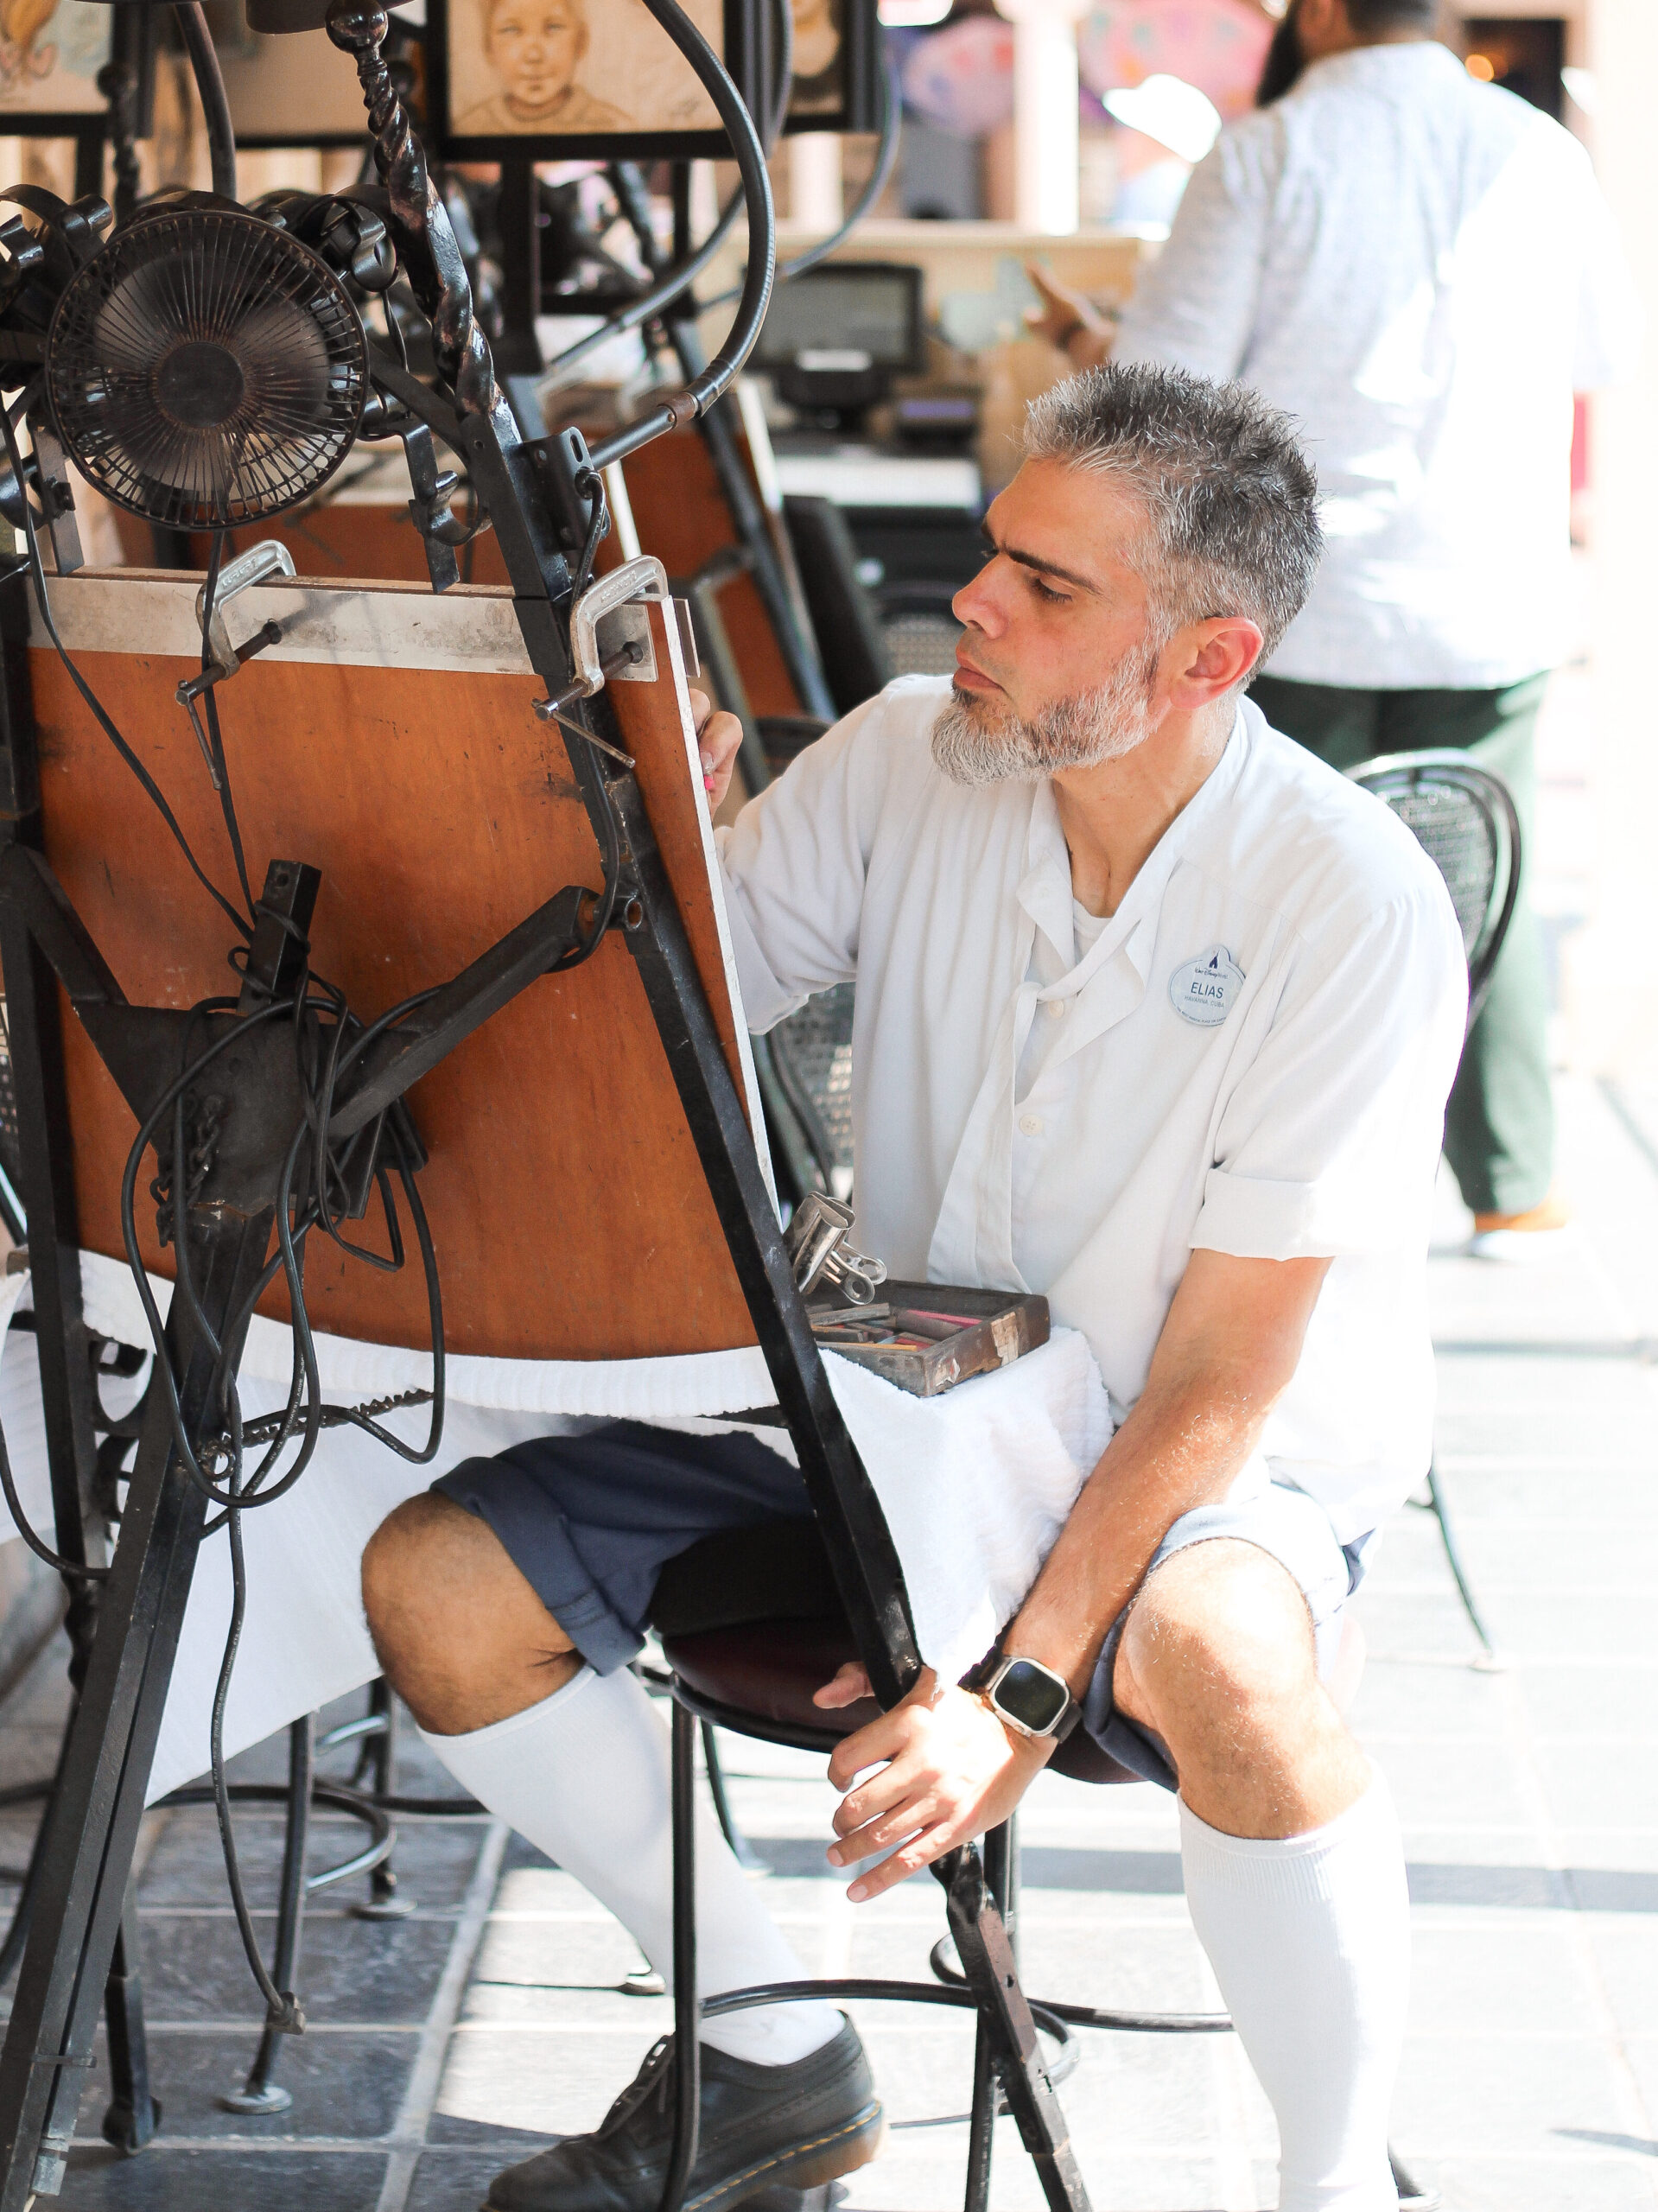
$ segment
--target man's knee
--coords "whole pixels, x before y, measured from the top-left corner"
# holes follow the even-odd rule
[[[1316,1692],[1318,1660],[1312,1621],[1305,1597],[1286,1568],[1261,1548],[1236,1539],[1216,1539],[1178,1551],[1148,1580],[1130,1611],[1121,1640],[1117,1670],[1117,1701],[1134,1718],[1149,1720],[1167,1734],[1176,1712],[1202,1707],[1213,1715],[1283,1710]]]
[[[428,1491],[406,1499],[381,1524],[368,1542],[362,1559],[362,1594],[370,1628],[378,1642],[382,1631],[395,1632],[410,1615],[417,1615],[436,1631],[446,1607],[433,1601],[439,1592],[448,1595],[458,1583],[474,1580],[481,1570],[487,1573],[491,1547],[505,1564],[505,1554],[486,1524],[441,1493]]]

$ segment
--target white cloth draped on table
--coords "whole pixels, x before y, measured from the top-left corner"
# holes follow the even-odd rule
[[[444,1440],[435,1465],[415,1467],[351,1427],[325,1432],[311,1466],[285,1498],[245,1516],[248,1612],[226,1713],[226,1751],[233,1753],[372,1679],[378,1670],[359,1604],[361,1550],[384,1516],[448,1466],[583,1420],[629,1417],[668,1426],[729,1427],[721,1417],[775,1400],[759,1349],[718,1353],[621,1362],[537,1362],[451,1357]],[[953,1679],[981,1656],[1026,1590],[1111,1432],[1106,1394],[1083,1337],[1063,1329],[1014,1364],[928,1401],[912,1397],[833,1352],[825,1357],[831,1386],[883,1507],[904,1567],[923,1657]],[[211,1704],[229,1620],[231,1582],[227,1539],[220,1531],[201,1547],[150,1783],[152,1800],[206,1769]],[[0,1414],[22,1503],[33,1525],[51,1541],[51,1506],[34,1336],[10,1331],[0,1364]],[[315,1338],[324,1396],[347,1404],[430,1385],[429,1356],[320,1335]],[[140,1300],[124,1264],[84,1254],[81,1286],[89,1326],[118,1342],[149,1344]],[[280,1409],[288,1391],[292,1343],[285,1326],[255,1319],[240,1372],[245,1418]],[[416,1446],[426,1433],[427,1408],[385,1415],[385,1425]],[[9,1319],[24,1279],[10,1277],[0,1294],[0,1322]],[[163,1313],[171,1286],[151,1279]]]

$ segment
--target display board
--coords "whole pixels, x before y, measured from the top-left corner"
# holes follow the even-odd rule
[[[323,872],[312,936],[313,962],[365,1017],[453,975],[567,883],[600,883],[599,855],[558,729],[531,712],[542,688],[525,657],[509,591],[463,586],[440,596],[390,583],[301,582],[251,588],[227,612],[234,643],[274,619],[284,635],[218,692],[225,744],[255,882],[273,856],[303,860]],[[613,937],[582,967],[537,982],[467,1039],[409,1095],[430,1160],[419,1181],[439,1255],[449,1350],[508,1358],[612,1359],[732,1348],[755,1341],[725,1241],[633,959]],[[39,742],[46,855],[132,1001],[183,1007],[236,988],[226,957],[232,934],[79,698],[35,614],[29,661]],[[175,686],[201,664],[194,574],[111,571],[51,580],[52,607],[66,645],[124,736],[158,780],[210,874],[233,881],[219,806]],[[614,684],[611,692],[728,1059],[756,1128],[752,1065],[738,1021],[722,899],[689,729],[677,625],[650,607],[657,679]],[[80,1242],[119,1257],[118,1188],[136,1124],[67,1006],[63,1025]],[[351,1263],[314,1236],[305,1271],[308,1310],[321,1332],[416,1348],[428,1340],[424,1287],[417,1262],[392,1275]],[[171,1274],[144,1185],[140,1183],[139,1238],[149,1267]],[[283,1317],[286,1295],[275,1291],[260,1310]]]

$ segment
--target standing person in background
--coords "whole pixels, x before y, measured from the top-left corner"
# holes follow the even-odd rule
[[[1566,130],[1517,98],[1475,79],[1435,37],[1438,0],[1293,0],[1269,55],[1258,111],[1228,126],[1192,175],[1167,242],[1113,331],[1090,306],[1032,270],[1045,298],[1034,326],[1082,367],[1104,360],[1162,363],[1248,384],[1301,422],[1320,482],[1327,551],[1318,584],[1252,693],[1270,722],[1343,771],[1378,754],[1457,747],[1499,774],[1512,791],[1530,843],[1535,722],[1547,675],[1568,643],[1570,449],[1573,395],[1618,380],[1631,371],[1638,327],[1634,295],[1585,150]],[[1553,1119],[1546,1046],[1547,988],[1540,932],[1523,881],[1509,936],[1451,1095],[1445,1150],[1475,1219],[1474,1253],[1504,1259],[1545,1249],[1567,1217],[1553,1188]]]

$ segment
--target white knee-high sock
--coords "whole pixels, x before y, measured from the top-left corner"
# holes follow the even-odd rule
[[[498,1724],[467,1734],[422,1737],[459,1783],[569,1872],[629,1929],[654,1967],[672,1983],[671,1841],[669,1732],[642,1686],[626,1669],[602,1676],[586,1668],[549,1699]],[[696,1844],[699,1994],[804,1977],[799,1961],[767,1916],[706,1806],[698,1804]],[[701,2040],[734,2056],[762,2064],[787,2064],[823,2046],[843,2024],[840,2012],[823,2002],[802,2002],[732,2014],[704,2024]]]
[[[1284,1841],[1242,1839],[1214,1830],[1180,1803],[1185,1885],[1192,1918],[1246,2052],[1277,2114],[1281,2145],[1280,2212],[1397,2212],[1386,2145],[1389,2107],[1406,2024],[1409,1963],[1409,1915],[1401,1840],[1391,1796],[1378,1773],[1365,1795],[1331,1823]]]

